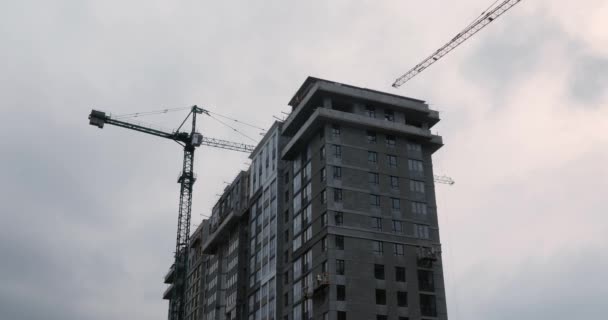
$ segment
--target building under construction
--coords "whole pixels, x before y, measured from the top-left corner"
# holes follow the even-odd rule
[[[309,77],[289,102],[293,112],[282,122],[275,122],[251,154],[252,163],[248,171],[239,173],[214,206],[209,219],[203,221],[190,239],[186,289],[186,319],[225,320],[396,320],[447,319],[447,314],[431,155],[442,146],[442,137],[431,134],[430,128],[439,121],[438,112],[430,109],[424,101]],[[163,295],[165,299],[172,299],[175,270],[171,268],[164,279],[169,286]]]

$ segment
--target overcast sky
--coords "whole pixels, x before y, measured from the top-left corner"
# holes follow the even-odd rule
[[[608,3],[603,0],[525,0],[461,47],[396,91],[390,83],[461,30],[492,1],[486,0],[438,1],[225,1],[82,1],[0,1],[0,233],[0,319],[15,320],[46,319],[166,319],[167,302],[162,300],[163,276],[172,262],[182,151],[176,143],[114,127],[99,129],[87,125],[91,107],[117,114],[199,105],[267,128],[285,110],[291,97],[308,75],[422,99],[441,112],[442,121],[436,128],[446,144],[434,157],[436,172],[454,177],[455,186],[437,185],[449,315],[451,319],[604,319],[608,313],[608,206],[606,202],[608,187]],[[225,184],[249,163],[245,154],[203,147],[197,152],[193,221],[196,225],[208,213]],[[252,142],[207,118],[198,127],[204,135],[248,143]],[[184,113],[140,119],[174,129]],[[246,135],[259,140],[257,131],[246,129]]]

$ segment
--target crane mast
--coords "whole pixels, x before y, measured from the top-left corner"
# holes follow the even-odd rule
[[[183,146],[184,151],[182,171],[178,179],[180,186],[180,195],[174,268],[175,268],[174,295],[170,298],[169,320],[185,320],[186,287],[188,258],[187,250],[189,241],[193,186],[196,179],[193,168],[194,160],[194,154],[196,147],[203,145],[249,153],[253,151],[254,146],[217,139],[204,137],[196,131],[196,115],[207,113],[205,109],[193,106],[190,112],[178,129],[173,132],[167,132],[133,123],[115,119],[101,111],[93,110],[89,116],[90,124],[102,128],[105,124],[109,124],[161,137],[176,141]],[[189,133],[178,131],[191,115],[193,124]]]
[[[507,11],[520,2],[522,0],[506,0],[489,11],[483,12],[481,16],[457,35],[451,40],[412,68],[403,75],[395,80],[392,86],[396,89],[424,70],[464,42]]]

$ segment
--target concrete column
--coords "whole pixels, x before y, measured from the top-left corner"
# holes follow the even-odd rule
[[[333,109],[332,108],[332,101],[330,97],[324,97],[323,100],[323,108]]]

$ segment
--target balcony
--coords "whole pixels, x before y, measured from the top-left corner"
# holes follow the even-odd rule
[[[163,294],[163,299],[165,300],[169,300],[173,299],[173,296],[175,292],[175,286],[174,284],[170,284],[168,288],[167,288]]]
[[[294,109],[285,121],[283,128],[283,134],[290,136],[294,134],[312,114],[315,107],[325,105],[323,101],[323,97],[345,97],[350,100],[366,102],[374,104],[390,106],[396,110],[407,110],[426,114],[429,118],[431,124],[437,123],[439,119],[438,112],[429,109],[427,104],[421,100],[411,98],[354,86],[311,77],[308,77],[289,103]]]
[[[327,123],[343,124],[354,127],[358,127],[372,130],[382,133],[400,136],[408,136],[415,137],[426,142],[425,143],[432,147],[431,150],[436,151],[443,145],[441,136],[431,134],[430,130],[417,127],[401,123],[386,121],[381,119],[371,118],[359,114],[347,113],[325,108],[317,108],[303,124],[299,129],[284,149],[282,153],[282,158],[286,160],[292,159],[308,142],[318,131],[322,124]]]
[[[175,264],[173,264],[167,273],[164,278],[164,283],[166,284],[170,284],[174,282],[175,276]]]
[[[223,231],[228,230],[238,222],[246,210],[236,209],[238,208],[233,208],[218,221],[217,225],[210,229],[210,233],[202,244],[202,250],[203,254],[215,254],[218,244],[228,240],[229,233]]]

